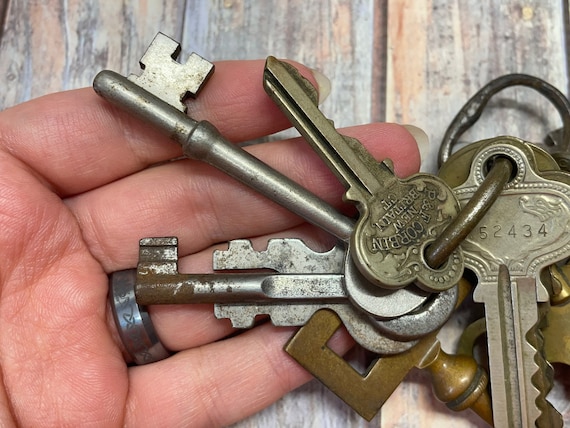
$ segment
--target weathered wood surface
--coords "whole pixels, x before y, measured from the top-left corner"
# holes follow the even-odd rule
[[[507,72],[523,72],[541,76],[567,93],[568,83],[565,29],[568,24],[567,2],[550,0],[460,2],[399,0],[335,0],[320,2],[270,0],[261,2],[238,0],[187,1],[183,0],[62,1],[0,0],[0,18],[5,11],[0,43],[0,109],[51,92],[90,85],[96,72],[107,67],[125,74],[134,70],[144,49],[159,30],[181,41],[186,55],[193,50],[211,60],[263,58],[269,54],[298,60],[325,73],[332,80],[332,94],[323,106],[324,112],[340,126],[383,120],[420,125],[431,139],[431,153],[424,163],[424,169],[435,169],[435,152],[449,122],[468,97],[489,80]],[[271,407],[236,425],[240,427],[275,426],[291,427],[304,426],[469,427],[483,425],[470,413],[452,414],[432,396],[425,374],[417,372],[409,376],[370,425],[363,421],[320,385],[313,382],[288,395]],[[556,111],[529,89],[516,89],[499,94],[475,129],[464,137],[466,141],[508,133],[539,142],[548,131],[560,126]],[[559,385],[553,395],[558,407],[570,422],[569,386]],[[443,337],[447,346],[462,325],[459,319]]]

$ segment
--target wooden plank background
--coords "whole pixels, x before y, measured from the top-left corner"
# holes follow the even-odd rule
[[[431,141],[430,152],[423,162],[424,170],[435,171],[435,153],[448,124],[469,96],[491,79],[505,73],[520,72],[538,75],[568,93],[568,0],[451,1],[439,0],[334,0],[322,2],[268,0],[261,2],[242,0],[99,0],[0,0],[0,109],[47,93],[90,85],[97,71],[108,68],[126,74],[136,69],[139,58],[158,30],[182,42],[184,56],[194,50],[210,60],[263,58],[270,55],[298,60],[325,73],[332,80],[332,94],[323,106],[324,112],[342,126],[385,120],[418,125],[426,131]],[[296,390],[266,410],[236,425],[240,427],[274,426],[291,427],[306,426],[467,427],[483,425],[470,413],[452,414],[432,396],[426,375],[416,372],[409,377],[370,424],[363,421],[334,396],[315,382]],[[504,134],[516,135],[531,141],[541,141],[547,132],[561,126],[556,111],[530,89],[505,90],[498,95],[475,128],[464,137],[468,141]],[[569,385],[560,382],[550,396],[570,422]],[[452,332],[444,338],[447,350],[451,350]],[[455,331],[462,325],[457,321]]]

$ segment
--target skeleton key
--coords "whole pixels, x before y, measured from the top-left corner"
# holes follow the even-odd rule
[[[182,274],[177,271],[177,238],[146,238],[141,241],[135,288],[137,303],[141,305],[183,303],[215,303],[215,315],[219,318],[229,318],[235,328],[252,328],[256,315],[268,314],[275,326],[303,326],[315,312],[324,308],[332,310],[340,316],[352,337],[365,348],[377,353],[388,354],[401,352],[416,344],[415,340],[439,328],[452,313],[457,297],[457,287],[427,298],[429,294],[413,287],[392,291],[379,289],[371,285],[361,276],[354,274],[346,278],[342,272],[345,255],[344,249],[336,247],[326,253],[316,253],[297,239],[278,239],[269,241],[267,250],[259,252],[252,249],[248,240],[231,241],[228,250],[214,252],[214,269],[249,270],[246,274]],[[358,289],[364,294],[371,286],[376,293],[368,295],[368,300],[373,300],[368,311],[364,311],[349,300],[349,289]],[[272,269],[278,273],[254,272],[261,269]],[[358,282],[351,287],[346,287],[346,282]]]
[[[183,65],[174,61],[180,50],[180,45],[160,32],[155,38],[140,61],[143,71],[140,76],[132,75],[126,78],[110,70],[101,71],[95,78],[93,84],[94,90],[105,99],[155,127],[181,145],[185,156],[206,162],[326,231],[344,241],[348,240],[354,227],[353,220],[340,213],[333,207],[292,180],[262,162],[238,146],[229,142],[207,121],[197,122],[186,115],[186,106],[181,102],[189,95],[196,96],[213,71],[213,65],[197,55],[191,55],[187,63]]]
[[[356,203],[360,216],[351,237],[349,251],[358,269],[370,281],[384,288],[397,289],[416,281],[418,286],[428,291],[442,291],[454,286],[462,275],[462,254],[457,249],[442,266],[429,266],[425,259],[425,249],[457,214],[459,208],[451,190],[442,180],[427,174],[417,174],[406,179],[397,178],[389,161],[378,163],[359,141],[339,134],[331,122],[318,110],[316,93],[311,84],[291,65],[268,57],[264,75],[264,86],[266,91],[347,188],[345,198]]]
[[[479,282],[474,292],[474,300],[485,304],[494,419],[495,426],[534,426],[536,422],[544,420],[559,421],[559,416],[545,400],[547,383],[542,381],[543,356],[540,349],[541,339],[538,328],[542,314],[539,305],[549,300],[549,295],[539,276],[542,269],[570,255],[570,186],[561,180],[554,179],[556,172],[550,172],[548,179],[539,174],[533,150],[521,141],[511,137],[499,137],[482,143],[473,154],[469,175],[464,183],[453,189],[462,206],[466,203],[480,185],[493,158],[498,156],[510,159],[515,167],[514,176],[492,207],[462,245],[466,266],[476,273]],[[451,157],[449,163],[461,158],[472,149],[467,148]]]

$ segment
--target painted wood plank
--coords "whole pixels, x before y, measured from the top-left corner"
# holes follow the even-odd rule
[[[368,0],[335,0],[328,2],[308,2],[300,0],[252,2],[232,0],[217,0],[207,3],[189,3],[186,13],[183,38],[185,45],[212,60],[265,58],[269,55],[296,60],[319,70],[329,77],[332,83],[332,93],[322,106],[326,114],[333,118],[338,127],[370,122],[371,53],[372,47],[374,1]]]
[[[252,2],[239,0],[183,1],[126,0],[113,2],[70,0],[66,2],[20,0],[9,2],[0,47],[0,109],[49,92],[90,85],[94,73],[107,67],[123,73],[129,73],[158,29],[182,41],[185,53],[196,51],[211,60],[263,58],[269,54],[294,59],[323,71],[332,81],[332,92],[322,109],[340,127],[382,119],[419,125],[427,131],[434,147],[440,140],[448,123],[463,103],[486,81],[503,73],[517,71],[535,74],[564,89],[568,87],[562,17],[569,15],[560,1],[494,2],[488,0],[480,2],[391,0],[386,8],[375,0],[308,2],[299,0]],[[236,425],[240,427],[275,426],[328,426],[332,427],[387,426],[425,427],[448,425],[459,426],[479,426],[477,418],[467,415],[455,416],[433,398],[425,373],[415,372],[390,400],[381,414],[368,425],[332,394],[315,382],[309,383],[260,413]],[[547,110],[540,97],[528,89],[511,93],[504,91],[468,139],[476,139],[501,133],[516,133],[534,140],[560,124],[553,109]],[[555,391],[563,404],[567,394],[563,388]],[[443,338],[450,343],[459,323]],[[433,154],[425,166],[433,170]],[[512,98],[524,106],[513,109]],[[387,56],[380,49],[385,41]],[[553,112],[547,117],[542,116],[544,110]]]
[[[0,95],[0,109],[44,94],[67,89],[90,86],[97,71],[107,68],[123,73],[132,72],[143,52],[159,29],[180,37],[183,23],[184,0],[170,2],[129,0],[102,2],[94,1],[86,2],[77,0],[40,2],[23,0],[9,2],[3,35],[0,44],[0,81],[4,82]]]

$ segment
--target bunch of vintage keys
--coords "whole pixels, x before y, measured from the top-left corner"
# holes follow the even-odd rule
[[[214,66],[194,53],[184,65],[175,61],[180,48],[176,42],[159,33],[141,60],[142,74],[127,77],[105,70],[94,79],[97,94],[157,127],[181,145],[185,156],[209,163],[338,238],[338,244],[328,252],[316,252],[297,239],[271,239],[263,251],[255,251],[248,240],[230,241],[227,249],[213,253],[213,274],[178,273],[177,237],[157,237],[141,239],[138,268],[113,274],[110,280],[134,282],[138,305],[213,303],[216,317],[230,319],[234,328],[252,328],[257,315],[268,315],[276,326],[301,326],[284,350],[367,420],[372,419],[413,366],[430,370],[436,395],[452,410],[474,409],[489,424],[502,427],[536,426],[553,427],[562,425],[561,415],[545,400],[554,379],[549,361],[568,363],[567,326],[565,303],[570,292],[564,263],[570,256],[570,177],[546,151],[513,137],[498,137],[469,145],[447,159],[437,176],[419,173],[403,180],[396,177],[389,159],[378,163],[356,139],[341,135],[317,107],[317,91],[294,67],[269,56],[262,81],[267,93],[346,187],[345,199],[355,204],[359,213],[357,220],[344,216],[328,204],[224,138],[206,121],[197,122],[187,116],[183,101],[188,94],[195,96],[212,73]],[[485,306],[485,318],[466,329],[459,355],[443,353],[436,335],[468,294]],[[326,344],[342,323],[358,344],[379,356],[363,376]],[[486,332],[489,361],[489,376],[471,355],[475,339]],[[476,275],[475,284],[464,278],[464,266]]]

